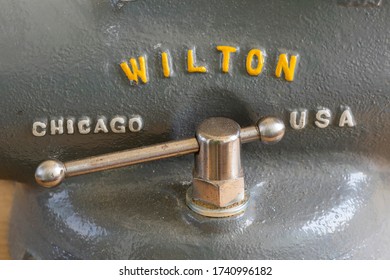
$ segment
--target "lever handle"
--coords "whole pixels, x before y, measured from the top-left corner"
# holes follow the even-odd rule
[[[138,148],[96,156],[90,157],[83,159],[71,161],[63,163],[57,160],[48,160],[41,163],[36,169],[35,176],[37,183],[44,187],[54,187],[60,184],[65,177],[69,177],[132,165],[136,164],[166,158],[175,157],[199,152],[199,143],[195,137],[186,139],[174,141]],[[285,131],[284,123],[280,119],[273,117],[267,117],[258,121],[256,125],[240,129],[240,137],[241,143],[248,143],[256,140],[260,140],[265,143],[275,143],[281,140]]]

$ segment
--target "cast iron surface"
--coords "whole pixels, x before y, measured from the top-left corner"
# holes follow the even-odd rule
[[[109,1],[12,1],[3,4],[0,10],[0,90],[1,98],[0,177],[27,183],[19,192],[14,206],[11,237],[13,257],[20,257],[27,251],[37,258],[389,258],[388,161],[390,154],[389,90],[390,86],[390,9],[386,0],[380,7],[348,7],[336,1],[174,1],[142,0],[129,3],[119,10],[112,8]],[[184,195],[191,177],[192,159],[175,159],[70,179],[58,190],[39,189],[33,182],[35,166],[50,157],[64,161],[191,136],[201,121],[212,116],[230,117],[244,127],[267,115],[282,117],[287,125],[286,137],[276,146],[264,146],[258,143],[244,147],[242,154],[248,188],[252,194],[251,209],[241,218],[217,221],[198,217],[186,208]],[[30,130],[35,118],[118,116],[138,114],[144,118],[145,128],[140,133],[73,135],[34,137]],[[149,67],[149,83],[132,87],[118,65],[120,61],[146,54]],[[300,54],[295,81],[289,82],[274,77],[277,55],[282,49]],[[245,71],[245,57],[250,48],[260,48],[266,51],[265,69],[259,77],[250,77]],[[220,53],[215,50],[218,44],[238,46],[240,51],[232,56],[232,74],[221,74]],[[290,109],[305,108],[310,111],[309,125],[300,132],[288,127]],[[185,70],[186,51],[195,46],[199,64],[207,65],[209,74],[188,74]],[[314,127],[314,112],[320,105],[331,109],[335,118],[327,129]],[[160,52],[168,48],[173,59],[175,77],[165,80],[160,67]],[[340,128],[336,126],[341,106],[350,106],[358,125],[354,128]]]
[[[211,115],[229,117],[244,125],[251,125],[262,115],[276,115],[282,117],[289,109],[302,108],[314,110],[319,106],[326,106],[336,113],[341,105],[351,106],[358,124],[353,131],[332,127],[325,130],[314,129],[313,121],[307,130],[286,133],[287,140],[279,144],[279,149],[298,150],[352,150],[389,156],[390,150],[384,146],[389,141],[389,71],[390,67],[389,24],[390,10],[385,2],[380,8],[348,8],[333,1],[201,1],[194,4],[184,1],[137,1],[129,3],[120,10],[113,10],[109,1],[60,1],[44,0],[37,3],[29,1],[11,1],[0,12],[1,34],[1,106],[0,173],[2,177],[32,182],[35,166],[49,157],[59,158],[64,161],[105,152],[144,145],[193,135],[197,124]],[[142,133],[73,135],[33,137],[31,127],[35,118],[69,116],[79,117],[104,115],[110,117],[117,114],[140,114],[145,120],[145,129]],[[132,87],[118,65],[121,61],[147,54],[150,83]],[[273,77],[278,49],[295,50],[300,56],[295,81],[291,83]],[[245,71],[245,57],[250,48],[262,47],[267,54],[264,72],[258,77],[250,77]],[[233,55],[232,75],[222,74],[220,70],[220,54],[215,48],[219,44],[240,46],[240,53]],[[197,47],[198,62],[208,64],[209,74],[188,74],[185,70],[185,59],[187,48]],[[175,77],[164,79],[160,68],[159,52],[168,48],[174,60]]]
[[[306,155],[281,153],[284,159],[270,155],[264,157],[268,165],[259,165],[257,155],[250,156],[242,163],[247,166],[245,174],[251,200],[247,210],[243,216],[224,219],[205,218],[193,212],[185,205],[185,193],[191,182],[192,158],[163,160],[166,169],[159,168],[158,162],[78,178],[50,192],[37,189],[33,190],[28,186],[21,188],[16,204],[21,212],[14,220],[11,240],[14,245],[12,257],[21,258],[27,245],[28,253],[37,258],[130,259],[286,259],[373,259],[390,257],[389,245],[390,227],[388,215],[390,208],[390,194],[387,184],[390,178],[389,166],[379,159],[374,160],[352,154],[314,154],[322,160],[308,162]]]

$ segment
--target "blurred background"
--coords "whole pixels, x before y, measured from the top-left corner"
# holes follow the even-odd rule
[[[8,247],[8,239],[9,217],[12,204],[14,190],[13,183],[15,182],[9,181],[0,180],[0,260],[10,259]]]

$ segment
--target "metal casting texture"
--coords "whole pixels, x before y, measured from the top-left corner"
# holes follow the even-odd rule
[[[336,1],[261,2],[253,1],[204,1],[195,5],[187,2],[161,3],[157,0],[130,2],[118,11],[113,9],[108,1],[54,1],[44,0],[37,3],[18,2],[6,4],[0,13],[2,30],[0,37],[2,43],[1,84],[2,107],[0,123],[3,135],[0,140],[0,177],[32,183],[35,167],[49,156],[66,161],[97,154],[122,150],[192,136],[197,124],[211,116],[224,116],[235,120],[243,127],[254,123],[260,116],[273,115],[282,117],[287,125],[289,110],[306,107],[310,112],[321,106],[329,107],[333,113],[332,120],[337,119],[339,106],[348,105],[353,109],[358,125],[353,131],[332,126],[327,129],[316,129],[313,124],[314,115],[309,115],[309,126],[302,131],[289,133],[287,140],[275,147],[264,150],[254,149],[255,153],[267,153],[282,150],[311,152],[319,149],[337,151],[346,150],[389,158],[390,150],[385,148],[390,136],[389,113],[388,74],[388,7],[384,5],[378,8],[350,8],[338,5]],[[71,135],[32,137],[31,126],[35,118],[111,115],[113,114],[139,114],[144,118],[145,128],[141,133]],[[120,61],[147,54],[149,83],[131,86],[119,66]],[[274,77],[275,59],[280,49],[295,51],[300,55],[295,81],[289,82]],[[254,46],[266,50],[267,63],[259,77],[250,77],[245,71],[245,53]],[[225,74],[220,71],[220,54],[214,47],[221,43],[239,46],[241,52],[232,57],[231,74]],[[209,74],[189,74],[185,69],[186,51],[195,46],[198,62],[209,66]],[[159,53],[167,48],[174,59],[175,76],[166,80],[161,74]],[[192,10],[195,17],[182,16]]]
[[[303,0],[299,1],[236,1],[230,0],[170,1],[148,0],[129,2],[119,10],[112,8],[110,1],[98,0],[5,1],[0,10],[0,90],[1,98],[0,177],[22,182],[15,200],[10,236],[13,258],[22,258],[27,252],[36,258],[139,259],[158,258],[211,259],[215,258],[332,259],[358,258],[363,259],[390,258],[389,184],[390,98],[390,54],[389,49],[390,9],[386,0],[378,7],[350,4],[341,6],[338,1]],[[35,166],[50,157],[64,161],[190,137],[198,124],[210,116],[230,117],[244,127],[267,115],[274,115],[283,119],[286,126],[286,137],[277,145],[248,144],[243,147],[242,156],[248,188],[253,202],[243,217],[222,221],[199,217],[185,206],[185,191],[191,184],[192,157],[171,159],[70,179],[59,189],[52,190],[33,188]],[[112,133],[62,135],[34,137],[30,127],[36,118],[132,115],[142,115],[145,129],[137,133],[116,134]],[[118,64],[141,54],[147,57],[149,82],[132,87]],[[276,60],[281,50],[300,54],[294,81],[275,77]],[[253,47],[264,50],[265,62],[261,76],[249,76],[245,68],[245,57]],[[222,44],[236,46],[238,51],[232,55],[229,74],[221,72],[221,55],[215,47]],[[289,128],[290,110],[306,109],[308,113],[307,127],[301,130]],[[196,65],[207,65],[209,72],[204,74],[187,73],[186,68],[187,49],[196,49]],[[341,106],[350,106],[356,120],[355,128],[340,128],[337,124]],[[326,107],[332,112],[331,124],[323,130],[315,126],[315,110]],[[174,60],[172,78],[163,78],[160,53],[167,50]]]

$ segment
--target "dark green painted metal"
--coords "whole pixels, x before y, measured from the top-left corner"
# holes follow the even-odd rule
[[[30,185],[19,190],[14,207],[11,239],[13,257],[20,257],[27,251],[36,258],[337,258],[390,258],[389,188],[390,92],[390,8],[385,0],[379,7],[349,5],[339,1],[133,1],[118,9],[112,7],[109,1],[85,1],[43,0],[38,2],[14,1],[3,3],[0,12],[0,91],[1,97],[0,120],[0,176]],[[230,117],[243,126],[253,124],[260,116],[273,115],[283,118],[288,125],[290,110],[304,107],[310,111],[309,125],[299,132],[288,127],[285,138],[276,147],[253,143],[243,147],[243,160],[252,208],[242,217],[231,220],[218,220],[203,218],[191,213],[184,205],[184,195],[191,179],[192,158],[174,159],[69,179],[58,189],[48,190],[39,188],[33,181],[35,168],[43,160],[54,158],[64,161],[191,136],[200,122],[211,116]],[[140,133],[73,135],[34,137],[30,132],[35,118],[117,116],[139,114],[144,118],[145,128]],[[132,87],[118,65],[122,61],[140,55],[147,55],[150,82]],[[294,83],[274,77],[277,55],[281,50],[298,53],[300,58]],[[256,46],[266,51],[266,62],[260,77],[250,77],[245,71],[245,58],[248,51]],[[220,44],[238,46],[240,51],[232,56],[232,74],[221,74],[220,54],[215,48]],[[185,70],[186,49],[196,47],[198,62],[208,66],[208,74],[188,74]],[[332,125],[325,129],[314,127],[315,109],[327,106],[333,113]],[[166,80],[161,73],[159,53],[168,49],[174,61],[174,76]],[[341,128],[336,125],[342,106],[350,106],[358,125],[354,128]]]

